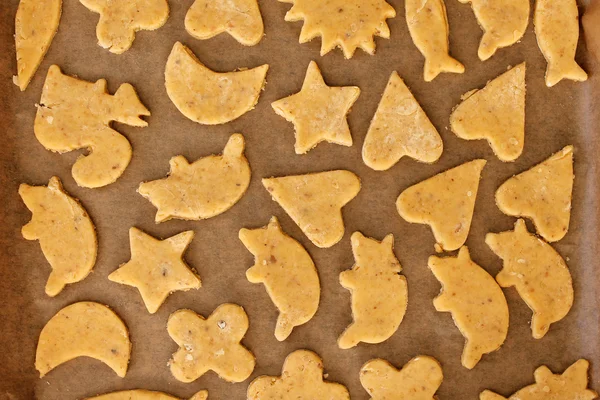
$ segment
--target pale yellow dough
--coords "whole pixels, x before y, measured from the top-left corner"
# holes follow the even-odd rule
[[[404,365],[402,369],[398,370],[388,362],[382,359],[371,360],[364,364],[360,371],[360,381],[363,387],[369,394],[372,400],[436,400],[435,393],[443,381],[443,371],[437,360],[427,356],[417,356]]]
[[[200,288],[201,284],[199,277],[193,272],[189,268],[183,260],[183,254],[191,242],[194,236],[194,231],[183,232],[164,240],[159,240],[134,227],[129,230],[131,253],[131,259],[109,275],[108,279],[114,282],[135,287],[139,290],[140,294],[149,313],[154,314],[166,299],[171,292]]]
[[[176,379],[182,382],[192,382],[210,370],[214,371],[223,379],[230,382],[242,382],[250,376],[255,366],[255,359],[253,354],[240,343],[248,329],[249,325],[248,317],[243,308],[234,304],[222,304],[206,319],[190,310],[178,310],[170,316],[167,325],[167,329],[170,336],[180,347],[169,362],[171,372]]]
[[[254,108],[257,102],[265,83],[266,74],[269,66],[265,64],[255,68],[223,73],[214,72],[202,64],[188,48],[179,42],[176,42],[168,58],[165,71],[165,84],[168,96],[182,114],[193,121],[207,125],[214,125],[223,124],[234,120]]]
[[[506,398],[488,390],[483,391],[480,395],[480,400],[592,400],[598,398],[598,393],[587,388],[588,384],[588,374],[589,362],[583,358],[574,363],[561,374],[553,374],[548,367],[542,366],[536,369],[534,373],[535,383],[521,389],[509,397]]]
[[[543,162],[511,178],[501,185],[496,193],[496,202],[500,210],[507,215],[530,218],[533,222],[539,235],[549,242],[554,242],[560,240],[566,235],[569,227],[574,176],[573,167],[573,146],[567,146]]]
[[[522,37],[528,25],[530,9],[529,1],[517,0],[503,0],[499,1],[481,0],[458,0],[462,3],[471,3],[476,19],[484,32],[480,42],[478,53],[480,60],[485,61],[495,54],[497,49],[510,46],[519,41]]]
[[[242,228],[239,232],[239,237],[243,244],[255,256],[255,264],[246,271],[246,277],[252,283],[263,283],[271,299],[280,312],[277,322],[275,333],[276,339],[283,342],[291,333],[293,328],[309,321],[317,311],[320,297],[320,286],[318,274],[311,257],[301,244],[283,232],[276,217],[272,217],[269,223],[266,227],[251,230]]]
[[[488,245],[503,261],[503,268],[496,277],[497,282],[503,287],[515,286],[519,294],[533,312],[531,326],[533,337],[539,340],[547,333],[551,324],[560,320],[566,316],[573,304],[573,290],[572,279],[568,268],[563,258],[551,246],[528,231],[524,220],[520,219],[515,224],[514,231],[508,231],[496,234],[488,233],[485,240]]]
[[[492,352],[500,348],[506,339],[509,323],[509,310],[504,294],[492,276],[482,268],[471,260],[467,247],[461,247],[457,257],[447,257],[443,258],[431,256],[428,262],[429,267],[442,286],[440,294],[433,301],[436,310],[440,312],[451,312],[454,321],[466,341],[461,361],[463,366],[469,369],[474,368],[484,354]]]
[[[347,327],[338,340],[338,346],[344,350],[356,346],[359,342],[372,343],[380,343],[390,338],[396,331],[401,323],[407,308],[408,296],[406,278],[400,274],[402,268],[393,251],[393,235],[389,234],[380,242],[366,237],[359,232],[355,232],[351,237],[352,249],[356,264],[349,270],[341,272],[339,278],[340,284],[352,293],[352,307],[353,323]]]
[[[129,390],[114,392],[85,399],[86,400],[179,400],[180,398],[176,397],[160,392],[137,389],[135,390]],[[188,400],[207,400],[209,391],[203,390],[197,393]]]
[[[113,96],[107,93],[107,80],[101,79],[94,83],[85,81],[62,74],[58,66],[54,65],[49,68],[35,120],[34,127],[35,136],[46,149],[61,153],[82,149],[88,150],[89,154],[80,156],[74,164],[72,170],[73,177],[79,186],[90,188],[98,188],[114,182],[120,177],[130,162],[132,151],[129,141],[122,135],[110,127],[111,120],[137,127],[144,127],[148,124],[139,116],[149,116],[150,112],[140,101],[133,87],[129,84],[122,84]]]
[[[13,80],[22,92],[26,89],[33,76],[37,70],[47,51],[58,29],[62,10],[62,0],[20,0],[15,19],[15,41],[17,65],[17,75]]]
[[[141,183],[138,189],[138,193],[145,197],[158,209],[155,218],[156,223],[163,222],[173,218],[188,220],[199,220],[213,217],[226,211],[239,201],[246,191],[250,181],[251,173],[249,164],[244,155],[245,141],[241,134],[233,134],[229,139],[221,155],[211,155],[189,163],[185,157],[181,155],[171,158],[169,176],[162,179]]]
[[[101,15],[96,28],[96,33],[99,45],[113,53],[120,54],[124,52],[130,48],[135,38],[135,32],[142,30],[154,30],[163,26],[167,20],[169,15],[169,8],[167,0],[80,0],[81,3],[90,10]]]
[[[405,3],[405,15],[410,34],[414,44],[425,58],[424,75],[424,80],[429,82],[436,78],[441,72],[462,73],[465,71],[464,65],[449,55],[449,28],[444,0],[407,0]]]
[[[120,377],[125,377],[130,356],[131,348],[128,331],[122,320],[107,306],[93,302],[80,302],[69,305],[61,310],[49,320],[41,331],[36,352],[35,366],[42,377],[59,365],[78,357],[84,356],[96,359],[106,364]]]
[[[513,68],[487,83],[485,87],[479,90],[474,90],[463,95],[463,101],[453,111],[450,117],[451,130],[459,137],[468,140],[486,139],[494,152],[499,159],[506,162],[515,160],[521,155],[524,146],[525,124],[525,105],[526,87],[525,80],[526,64],[522,63]]]
[[[354,173],[344,170],[336,170],[310,174],[261,179],[262,183],[272,197],[286,212],[294,221],[308,238],[317,246],[323,248],[331,247],[340,241],[344,233],[344,224],[341,209],[359,193],[361,185],[360,180]]]
[[[440,250],[452,251],[461,247],[466,241],[470,228],[482,170],[487,160],[477,159],[463,164],[436,175],[412,186],[402,192],[398,198],[396,204],[400,216],[409,222],[430,225],[437,243],[436,248]]]
[[[366,165],[375,170],[381,171],[389,169],[399,161],[405,155],[422,162],[432,163],[438,160],[443,150],[443,142],[438,132],[399,75],[394,71],[391,75],[376,112],[372,120],[365,139],[362,151],[362,158]]]
[[[306,400],[322,399],[331,400],[349,400],[350,396],[346,387],[338,383],[323,381],[323,364],[321,358],[316,354],[307,350],[297,350],[288,355],[283,365],[281,376],[260,376],[251,382],[248,388],[247,395],[247,400],[278,400],[283,399]]]
[[[221,33],[226,32],[241,44],[248,46],[256,45],[262,38],[264,30],[262,18],[257,0],[195,0],[185,16],[185,27],[187,32],[194,37],[201,40],[213,37]]]
[[[316,62],[310,61],[302,88],[300,92],[276,101],[271,104],[277,114],[294,124],[296,137],[295,148],[296,154],[305,154],[322,141],[350,147],[353,143],[346,117],[354,103],[360,95],[360,89],[354,86],[336,87],[327,87]]]
[[[32,186],[22,183],[19,188],[19,194],[26,206],[32,213],[32,220],[22,228],[22,236],[28,240],[39,240],[42,251],[52,269],[45,288],[46,295],[55,296],[61,292],[66,284],[78,282],[84,279],[90,272],[95,264],[97,252],[97,242],[95,228],[87,212],[81,204],[64,190],[59,178],[55,176],[49,180],[48,186]]]
[[[579,36],[579,20],[577,0],[535,0],[534,25],[538,45],[548,64],[545,77],[546,85],[552,87],[563,79],[568,79],[578,81],[587,81],[587,73],[579,66],[575,60],[576,49]]]

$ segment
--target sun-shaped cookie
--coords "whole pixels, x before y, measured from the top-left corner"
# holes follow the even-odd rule
[[[389,38],[390,31],[385,19],[397,16],[394,8],[384,0],[279,0],[280,2],[293,3],[292,7],[285,16],[285,20],[291,22],[303,20],[304,24],[300,34],[299,43],[305,43],[319,36],[322,38],[321,52],[322,56],[337,47],[341,48],[346,59],[351,58],[358,47],[372,55],[375,51],[374,36]]]

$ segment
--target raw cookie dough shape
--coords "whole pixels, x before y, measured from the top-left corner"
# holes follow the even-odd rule
[[[136,389],[134,390],[127,390],[114,392],[85,399],[86,400],[178,400],[181,399],[161,392],[144,390],[142,389]],[[201,390],[190,398],[189,400],[207,400],[208,396],[208,390]]]
[[[364,364],[360,371],[360,381],[363,387],[369,394],[372,400],[435,400],[434,395],[443,380],[443,372],[438,360],[428,356],[417,356],[404,365],[400,371],[383,359],[373,359]]]
[[[94,83],[81,80],[63,74],[58,66],[54,65],[49,68],[34,125],[35,136],[46,149],[61,153],[68,152],[79,149],[87,149],[89,154],[80,156],[75,162],[72,168],[72,175],[78,185],[87,188],[98,188],[115,182],[123,173],[130,161],[132,154],[131,145],[125,137],[110,127],[111,120],[137,127],[144,127],[148,124],[139,116],[149,116],[150,112],[140,101],[133,87],[129,84],[122,84],[113,96],[107,93],[106,80],[101,79]]]
[[[406,278],[400,274],[402,268],[393,251],[393,235],[389,234],[381,242],[366,237],[359,232],[354,232],[351,237],[352,249],[355,263],[351,270],[342,271],[339,276],[340,284],[352,293],[352,313],[354,321],[346,329],[338,339],[338,346],[342,349],[352,348],[360,342],[371,343],[380,343],[391,337],[396,331],[401,323],[407,308],[408,296]]]
[[[247,390],[247,400],[269,400],[284,399],[307,400],[319,399],[336,400],[349,400],[350,396],[346,387],[338,383],[323,381],[323,364],[321,358],[316,354],[307,350],[298,350],[289,354],[284,362],[281,376],[260,376],[253,380]]]
[[[142,30],[155,30],[163,26],[167,21],[169,14],[169,8],[167,0],[80,0],[80,2],[91,11],[100,14],[100,18],[96,28],[96,35],[100,46],[116,54],[120,54],[128,50],[131,46],[135,38],[135,32]]]
[[[463,100],[453,111],[450,117],[451,130],[460,138],[467,140],[487,139],[490,146],[498,158],[503,161],[513,161],[521,155],[524,146],[525,124],[525,98],[526,90],[525,79],[526,65],[523,63],[513,68],[487,83],[483,89],[471,91],[462,96]]]
[[[551,323],[557,322],[567,315],[573,303],[573,292],[572,279],[568,268],[564,260],[550,245],[528,232],[524,219],[520,219],[516,222],[514,230],[500,233],[487,233],[485,241],[494,253],[503,259],[503,268],[495,278],[501,287],[515,286],[519,294],[533,312],[531,326],[533,337],[540,340],[548,331]]]
[[[448,257],[442,258],[434,256],[429,257],[428,265],[435,277],[443,285],[440,294],[433,301],[436,310],[440,312],[451,312],[453,320],[466,340],[461,361],[463,366],[469,369],[474,368],[484,354],[492,352],[500,348],[506,339],[509,323],[509,310],[504,294],[492,276],[471,260],[469,252],[467,247],[461,247],[457,257]]]
[[[571,201],[574,177],[573,168],[573,146],[567,146],[560,151],[541,163],[511,178],[501,185],[496,192],[496,202],[500,210],[507,215],[530,218],[533,222],[539,235],[549,242],[554,242],[563,238],[567,233],[570,221]]]
[[[155,220],[158,223],[174,218],[186,220],[198,220],[210,218],[225,212],[238,202],[245,193],[249,185],[251,173],[249,164],[244,155],[245,141],[241,134],[233,134],[229,139],[221,155],[213,155],[201,158],[191,163],[182,155],[171,158],[169,177],[141,183],[137,192],[150,201],[157,209]]]
[[[234,304],[222,304],[206,319],[190,310],[178,310],[169,317],[167,328],[169,335],[180,347],[178,351],[174,353],[169,363],[171,372],[176,379],[182,382],[192,382],[210,370],[214,371],[221,378],[229,382],[241,382],[247,379],[255,368],[255,356],[240,343],[248,329],[249,325],[248,317],[243,308]]]
[[[295,148],[296,154],[305,154],[322,141],[347,146],[351,146],[353,142],[347,120],[347,115],[360,94],[360,89],[354,86],[334,87],[327,86],[316,62],[311,61],[308,67],[301,91],[292,95],[273,102],[272,107],[277,114],[294,124],[296,137]]]
[[[502,396],[487,390],[483,391],[480,395],[480,400],[592,400],[598,398],[598,393],[587,388],[588,384],[588,374],[589,362],[583,358],[574,363],[561,374],[553,374],[547,366],[541,366],[534,371],[535,383],[526,387],[521,389],[508,398]]]
[[[254,108],[264,86],[266,74],[269,66],[265,64],[255,68],[223,73],[214,72],[202,64],[188,48],[179,42],[174,45],[167,61],[165,72],[165,84],[168,96],[180,112],[189,119],[198,123],[208,125],[214,125],[223,124],[234,120]]]
[[[563,79],[568,79],[578,81],[587,81],[587,73],[579,66],[575,60],[576,49],[579,36],[579,20],[578,9],[576,0],[535,0],[534,25],[538,45],[548,64],[545,77],[546,85],[552,87]]]
[[[369,127],[362,150],[362,157],[365,164],[374,170],[383,171],[392,167],[405,155],[422,162],[432,163],[438,160],[443,150],[443,142],[438,132],[399,75],[394,71],[391,75],[376,112]]]
[[[25,90],[37,70],[47,51],[58,29],[62,10],[62,0],[20,0],[15,19],[15,41],[17,65],[17,76],[12,79],[22,92]]]
[[[267,178],[262,179],[263,185],[273,198],[285,211],[315,245],[321,248],[328,248],[339,242],[342,238],[345,230],[341,209],[356,196],[360,190],[360,179],[352,172],[345,170],[335,170],[309,174]]]
[[[114,370],[119,377],[124,378],[127,371],[131,348],[128,331],[122,320],[107,306],[93,302],[77,302],[62,309],[48,321],[41,331],[36,352],[35,368],[40,372],[40,377],[44,376],[50,371],[61,364],[81,356],[86,356],[99,360]]]
[[[480,42],[478,53],[480,60],[485,61],[495,54],[497,49],[510,46],[519,41],[522,37],[528,25],[530,10],[530,6],[528,1],[516,0],[505,0],[497,2],[492,2],[485,0],[458,0],[462,3],[465,4],[470,2],[476,18],[479,24],[484,32]]]
[[[465,69],[464,65],[449,55],[449,28],[444,0],[407,0],[405,3],[405,15],[410,34],[414,44],[425,58],[424,73],[424,81],[429,82],[436,78],[441,72],[458,73],[463,73]]]
[[[65,191],[59,178],[55,176],[49,180],[48,186],[30,186],[22,183],[19,188],[19,194],[26,206],[32,213],[32,220],[22,227],[22,236],[28,240],[39,240],[44,255],[52,269],[45,287],[46,294],[53,297],[60,293],[67,284],[78,282],[85,279],[94,266],[97,254],[97,241],[95,228],[85,208]]]
[[[226,32],[240,43],[246,46],[251,46],[255,45],[262,39],[264,31],[262,18],[257,0],[232,0],[228,1],[218,0],[196,0],[189,9],[185,18],[185,28],[188,33],[194,37],[202,40],[211,38],[221,33]]]
[[[463,164],[436,175],[412,186],[402,192],[399,196],[396,203],[398,212],[402,218],[411,223],[429,224],[437,242],[436,250],[452,251],[461,247],[466,241],[470,228],[482,169],[486,165],[486,160],[478,159]]]
[[[323,56],[335,48],[340,46],[346,59],[351,58],[359,47],[372,56],[375,52],[374,36],[378,36],[386,39],[390,37],[390,31],[385,19],[396,17],[396,13],[393,7],[384,0],[331,0],[324,2],[320,0],[278,0],[281,2],[294,4],[285,16],[285,21],[292,22],[304,20],[304,24],[300,33],[299,42],[304,43],[308,42],[315,38],[320,36],[322,40],[320,55]]]
[[[183,260],[183,255],[195,235],[193,231],[186,231],[166,239],[159,240],[132,226],[129,231],[131,254],[131,259],[109,275],[108,279],[114,282],[135,287],[139,290],[140,294],[149,313],[154,314],[172,292],[199,288],[201,284],[199,277],[193,272],[189,268]]]
[[[275,330],[275,337],[280,341],[285,340],[291,333],[294,327],[301,325],[309,321],[317,311],[320,297],[320,284],[317,271],[311,257],[301,244],[283,232],[277,218],[273,216],[266,227],[255,229],[240,229],[239,237],[243,244],[255,256],[255,264],[246,271],[246,278],[252,283],[263,283],[271,299],[280,312]]]

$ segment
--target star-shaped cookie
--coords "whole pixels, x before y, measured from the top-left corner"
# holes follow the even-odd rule
[[[301,91],[285,98],[276,101],[271,104],[276,113],[294,124],[296,137],[295,150],[296,154],[305,154],[322,141],[348,146],[352,146],[352,139],[346,117],[354,103],[360,95],[360,89],[354,86],[334,87],[327,86],[315,61],[310,62]]]
[[[171,292],[199,288],[201,284],[200,278],[192,272],[182,259],[183,254],[194,237],[194,231],[185,231],[164,240],[159,240],[134,227],[129,230],[131,253],[131,259],[107,277],[111,281],[135,287],[138,289],[149,313],[155,313]]]

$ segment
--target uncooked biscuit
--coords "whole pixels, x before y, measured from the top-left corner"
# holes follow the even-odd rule
[[[109,275],[108,279],[114,282],[135,287],[139,290],[140,294],[149,313],[154,314],[172,292],[199,288],[201,284],[199,277],[191,271],[183,260],[183,254],[191,242],[194,236],[194,231],[187,231],[163,240],[159,240],[135,228],[129,230],[131,253],[131,259]]]
[[[135,33],[140,30],[154,30],[163,26],[167,20],[169,15],[169,7],[166,0],[80,0],[81,3],[90,10],[101,15],[96,28],[96,33],[99,45],[113,53],[120,54],[124,52],[130,48],[135,38]]]
[[[320,286],[318,274],[311,257],[301,244],[283,232],[276,217],[272,217],[269,223],[266,227],[255,229],[240,229],[239,237],[243,244],[255,256],[255,264],[246,271],[246,277],[252,283],[263,283],[271,299],[280,312],[275,330],[276,339],[283,342],[291,333],[293,328],[309,321],[317,311],[320,297]]]
[[[362,150],[362,158],[366,165],[375,170],[381,171],[389,169],[399,161],[405,155],[422,162],[432,163],[438,160],[443,150],[443,142],[438,132],[399,75],[394,71],[391,75],[376,112],[369,127]]]
[[[360,190],[360,180],[354,173],[344,170],[336,170],[310,174],[261,179],[263,185],[273,198],[286,212],[294,221],[308,238],[317,246],[323,248],[331,247],[340,241],[344,233],[344,225],[341,208],[354,198]]]
[[[191,163],[182,155],[171,158],[169,177],[141,183],[137,191],[152,203],[157,209],[155,222],[163,222],[173,218],[188,220],[198,220],[210,218],[225,212],[238,202],[247,190],[251,175],[250,167],[244,155],[245,141],[241,134],[233,134],[229,139],[221,155],[213,155],[201,158]]]
[[[507,215],[530,218],[534,222],[537,232],[545,239],[550,242],[558,241],[566,235],[569,227],[574,176],[573,169],[573,146],[567,146],[560,151],[541,163],[511,178],[501,185],[496,192],[496,202],[500,210]]]
[[[254,108],[265,83],[265,78],[269,66],[265,64],[255,68],[223,73],[214,72],[202,64],[188,48],[179,42],[176,42],[168,58],[165,71],[165,84],[168,96],[180,112],[192,121],[207,125],[214,125],[223,124],[234,120]]]
[[[19,194],[27,207],[32,213],[32,220],[22,228],[22,236],[28,240],[39,240],[44,255],[52,269],[44,290],[48,296],[55,296],[61,292],[65,285],[83,280],[93,268],[96,260],[97,250],[97,242],[95,228],[87,212],[82,205],[65,191],[58,177],[52,177],[49,181],[48,186],[30,186],[22,183],[19,188]]]
[[[453,111],[450,117],[451,130],[459,137],[468,140],[487,139],[490,146],[498,158],[503,161],[513,161],[521,155],[524,146],[525,124],[525,101],[526,89],[525,80],[526,64],[522,63],[490,81],[483,89],[471,91],[463,95],[463,101]]]
[[[316,62],[311,61],[308,67],[303,85],[300,92],[276,101],[271,104],[277,114],[294,124],[296,137],[295,148],[296,154],[305,154],[321,142],[325,141],[345,146],[351,146],[353,141],[346,118],[352,106],[359,96],[361,90],[356,86],[330,87],[325,83],[318,66]]]
[[[443,172],[410,187],[402,192],[398,198],[396,204],[398,212],[402,218],[409,222],[430,225],[437,243],[436,249],[450,251],[460,248],[465,242],[469,232],[479,185],[481,172],[487,161],[480,159],[468,162]]]
[[[356,264],[349,270],[341,272],[339,277],[340,283],[343,287],[351,291],[353,323],[347,327],[338,340],[338,346],[344,350],[356,346],[359,342],[372,343],[380,343],[391,337],[396,331],[401,323],[407,308],[408,296],[406,278],[400,274],[402,268],[393,251],[393,235],[389,234],[380,242],[366,237],[359,232],[355,232],[351,237],[352,249]]]
[[[428,266],[442,285],[440,295],[434,299],[433,303],[438,312],[451,312],[454,322],[466,340],[461,362],[464,367],[471,369],[478,363],[483,354],[489,353],[499,349],[506,339],[509,323],[509,314],[507,302],[501,289],[491,276],[482,268],[471,260],[467,247],[461,247],[457,257],[448,257],[442,258],[434,256],[429,257]]]
[[[178,310],[170,316],[167,325],[167,329],[170,336],[180,347],[169,362],[171,372],[176,379],[182,382],[192,382],[210,370],[214,371],[223,379],[230,382],[241,382],[247,379],[253,371],[255,364],[255,356],[240,343],[248,329],[249,325],[248,317],[243,308],[234,304],[222,304],[206,319],[190,310]]]
[[[181,399],[161,392],[137,389],[135,390],[127,390],[109,393],[108,394],[100,395],[85,399],[86,400],[177,400]],[[207,400],[208,396],[208,391],[202,389],[188,400]]]
[[[247,400],[272,400],[283,399],[306,400],[320,399],[335,400],[349,400],[350,396],[346,387],[338,383],[323,381],[323,366],[322,361],[318,355],[308,350],[298,350],[288,355],[283,365],[281,377],[261,376],[252,381],[248,388],[247,395]]]
[[[41,331],[36,352],[35,366],[42,377],[59,365],[78,357],[85,356],[99,360],[114,370],[119,377],[123,378],[126,373],[130,356],[131,348],[128,331],[122,320],[107,306],[93,302],[77,302],[62,309],[48,321]]]
[[[503,259],[503,268],[496,277],[497,282],[503,287],[515,286],[519,294],[533,312],[531,327],[534,338],[541,339],[548,331],[551,323],[557,322],[567,315],[573,303],[573,289],[572,280],[568,267],[563,259],[551,246],[528,231],[524,220],[520,219],[516,222],[514,230],[495,234],[487,233],[485,241],[495,254]]]

